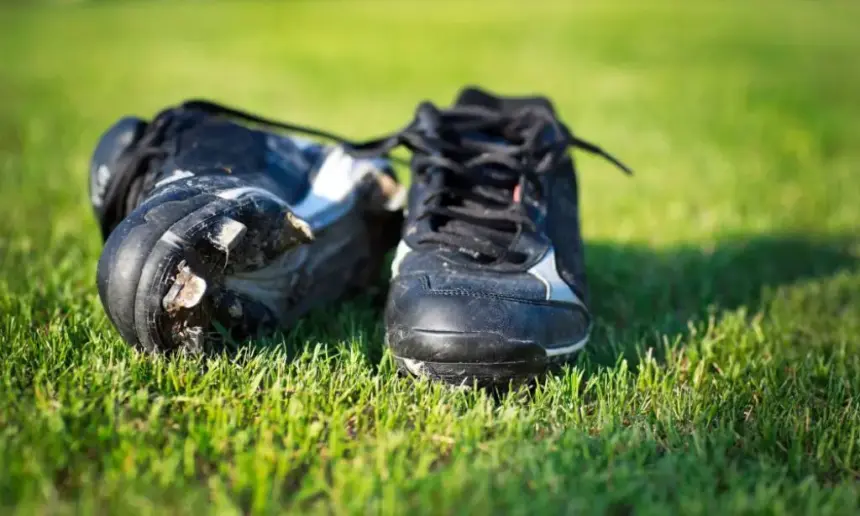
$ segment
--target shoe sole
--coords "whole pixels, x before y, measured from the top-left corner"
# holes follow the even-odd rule
[[[418,378],[425,377],[455,386],[466,387],[476,386],[481,387],[492,387],[518,385],[533,381],[543,376],[549,371],[556,369],[575,358],[588,342],[589,337],[587,336],[581,341],[555,349],[546,350],[540,349],[545,355],[521,360],[501,361],[436,362],[393,355],[399,371],[404,375]],[[469,334],[469,338],[477,340],[482,338],[499,342],[499,335]],[[463,345],[464,334],[453,334],[447,335],[458,345]],[[445,334],[433,332],[433,339],[445,338]],[[516,346],[512,342],[511,347]]]
[[[108,241],[99,264],[99,290],[107,313],[124,338],[137,348],[147,352],[180,352],[193,354],[224,351],[249,338],[262,336],[287,326],[314,307],[339,298],[372,277],[367,270],[381,264],[381,257],[371,256],[367,226],[360,215],[353,213],[313,236],[307,223],[295,216],[282,200],[259,188],[239,187],[161,203],[135,219],[124,221]]]

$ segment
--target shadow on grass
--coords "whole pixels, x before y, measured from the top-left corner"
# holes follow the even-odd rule
[[[275,346],[286,346],[287,357],[291,360],[306,350],[320,344],[325,345],[330,352],[340,352],[353,347],[358,349],[373,368],[377,369],[384,353],[384,327],[383,323],[384,295],[380,295],[379,291],[385,292],[387,281],[380,280],[373,294],[361,294],[348,300],[314,310],[297,322],[292,328],[287,331],[262,340],[245,343],[243,347],[249,347],[256,351],[262,351]]]
[[[656,250],[640,246],[600,242],[587,244],[586,250],[591,294],[591,307],[597,322],[593,341],[598,344],[612,336],[612,341],[626,343],[620,347],[592,345],[591,356],[599,365],[613,365],[621,353],[634,365],[638,360],[635,347],[638,341],[657,332],[672,335],[686,332],[688,321],[706,318],[708,313],[745,307],[751,314],[763,309],[763,297],[768,291],[806,280],[828,277],[842,270],[852,270],[860,264],[856,249],[860,239],[857,235],[818,237],[795,234],[745,236],[724,238],[707,248],[687,246]]]

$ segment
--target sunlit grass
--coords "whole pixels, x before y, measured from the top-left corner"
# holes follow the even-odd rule
[[[858,8],[851,3],[767,2],[658,3],[612,2],[388,2],[118,2],[0,9],[0,505],[28,512],[196,513],[211,506],[222,512],[479,513],[843,513],[858,510],[860,458],[860,266],[860,130]],[[598,326],[592,348],[574,365],[534,388],[497,397],[398,378],[383,347],[380,316],[366,299],[310,316],[289,333],[230,358],[165,360],[130,352],[105,320],[95,289],[94,270],[101,243],[85,197],[89,154],[101,130],[123,113],[146,115],[188,97],[205,97],[359,137],[370,137],[403,126],[421,99],[446,103],[468,82],[510,93],[549,93],[574,131],[619,155],[638,172],[631,180],[591,157],[579,160],[586,253]]]

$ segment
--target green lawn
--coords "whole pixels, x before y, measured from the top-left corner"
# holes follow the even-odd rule
[[[860,5],[854,2],[639,2],[490,2],[393,0],[384,2],[114,2],[0,7],[0,513],[200,513],[274,513],[286,510],[321,513],[598,514],[852,513],[860,510],[860,45]],[[122,113],[149,115],[166,104],[201,96],[363,138],[402,127],[422,98],[448,103],[461,85],[473,82],[507,93],[539,91],[552,95],[573,131],[608,148],[638,171],[631,180],[594,158],[579,158],[584,230],[597,327],[592,345],[577,363],[533,388],[498,396],[398,378],[383,345],[379,312],[365,299],[313,315],[287,334],[229,357],[202,360],[153,358],[130,351],[106,321],[95,290],[94,273],[101,243],[86,197],[88,157],[100,132]]]

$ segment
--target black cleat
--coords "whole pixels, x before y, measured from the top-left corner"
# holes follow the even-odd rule
[[[578,210],[577,183],[568,147],[580,148],[606,157],[627,172],[626,167],[599,148],[575,137],[557,117],[551,103],[544,97],[500,97],[472,88],[462,91],[454,107],[442,110],[427,102],[419,106],[413,123],[393,135],[353,147],[355,156],[381,155],[400,145],[411,149],[413,178],[408,200],[406,225],[394,261],[386,312],[387,342],[400,368],[408,373],[440,379],[453,384],[505,384],[538,376],[554,363],[565,361],[587,344],[592,320],[586,306],[586,285]]]
[[[134,118],[121,119],[102,136],[91,161],[91,200],[106,242],[98,266],[98,291],[108,316],[127,342],[148,352],[181,351],[191,353],[222,350],[228,345],[284,328],[311,309],[375,284],[386,252],[397,244],[402,221],[400,205],[403,194],[386,161],[353,159],[338,146],[328,146],[248,127],[247,123],[335,138],[328,134],[268,120],[203,101],[193,101],[164,111],[150,122]]]

